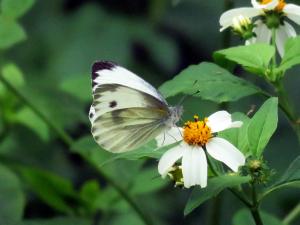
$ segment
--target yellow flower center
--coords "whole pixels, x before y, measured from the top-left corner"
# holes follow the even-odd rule
[[[213,136],[211,132],[211,128],[207,126],[206,121],[207,123],[207,119],[206,117],[203,121],[199,120],[199,118],[196,114],[194,117],[194,121],[189,121],[185,123],[183,135],[183,139],[187,144],[191,145],[204,146],[209,140],[209,139],[213,137]]]
[[[281,12],[282,12],[282,11],[286,4],[285,0],[279,0],[279,2],[275,9],[276,11]],[[260,3],[260,4],[264,5],[269,3],[273,1],[271,0],[261,0]]]
[[[280,0],[276,8],[277,11],[282,12],[286,4],[285,0]]]

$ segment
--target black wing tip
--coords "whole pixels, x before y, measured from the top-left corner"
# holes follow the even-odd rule
[[[97,61],[93,63],[92,68],[92,72],[93,76],[98,74],[95,73],[98,72],[100,70],[112,70],[115,66],[116,68],[117,64],[113,62],[109,61]]]
[[[117,66],[117,64],[111,61],[97,61],[93,63],[92,68],[92,84],[93,88],[95,86],[95,82],[93,81],[100,75],[96,73],[99,71],[104,70],[111,70]]]

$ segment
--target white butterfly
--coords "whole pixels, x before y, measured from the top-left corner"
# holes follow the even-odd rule
[[[99,145],[108,151],[115,153],[127,152],[135,149],[145,144],[160,134],[166,131],[175,125],[180,119],[182,112],[182,106],[170,107],[166,101],[158,91],[148,83],[130,71],[111,62],[105,61],[100,61],[93,64],[92,69],[92,86],[93,102],[90,109],[89,116],[92,126],[91,131],[94,138]]]

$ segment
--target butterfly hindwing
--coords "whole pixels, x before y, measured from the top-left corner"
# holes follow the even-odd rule
[[[94,118],[94,122],[92,124],[92,133],[97,143],[105,149],[112,152],[117,153],[133,150],[146,143],[155,137],[165,129],[165,125],[161,122],[166,115],[165,111],[152,108],[132,108],[128,109],[121,109],[108,112],[102,115],[97,118]]]

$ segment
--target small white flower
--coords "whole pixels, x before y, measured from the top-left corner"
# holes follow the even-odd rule
[[[204,151],[206,150],[209,155],[215,159],[221,161],[234,171],[237,172],[239,167],[240,166],[245,164],[245,156],[234,146],[226,140],[222,138],[216,137],[215,133],[231,128],[234,128],[242,126],[242,121],[232,121],[231,115],[225,111],[218,111],[202,121],[198,120],[197,115],[194,122],[188,121],[183,128],[174,127],[169,130],[166,135],[161,135],[156,138],[158,147],[169,145],[180,141],[180,143],[163,154],[158,165],[158,171],[164,178],[168,173],[176,162],[182,158],[182,171],[184,186],[188,188],[195,185],[199,185],[203,188],[207,186],[207,159]]]
[[[247,7],[232,9],[225,12],[221,15],[220,19],[221,31],[231,26],[233,26],[235,18],[237,18],[241,15],[245,17],[252,18],[258,17],[255,23],[254,33],[256,34],[256,38],[246,42],[246,44],[255,43],[270,43],[272,34],[272,28],[276,28],[276,45],[279,53],[282,57],[284,53],[284,45],[286,40],[290,37],[295,37],[296,33],[295,29],[286,21],[286,17],[287,18],[300,25],[300,6],[293,4],[288,4],[283,0],[251,0],[252,6],[254,7]]]

